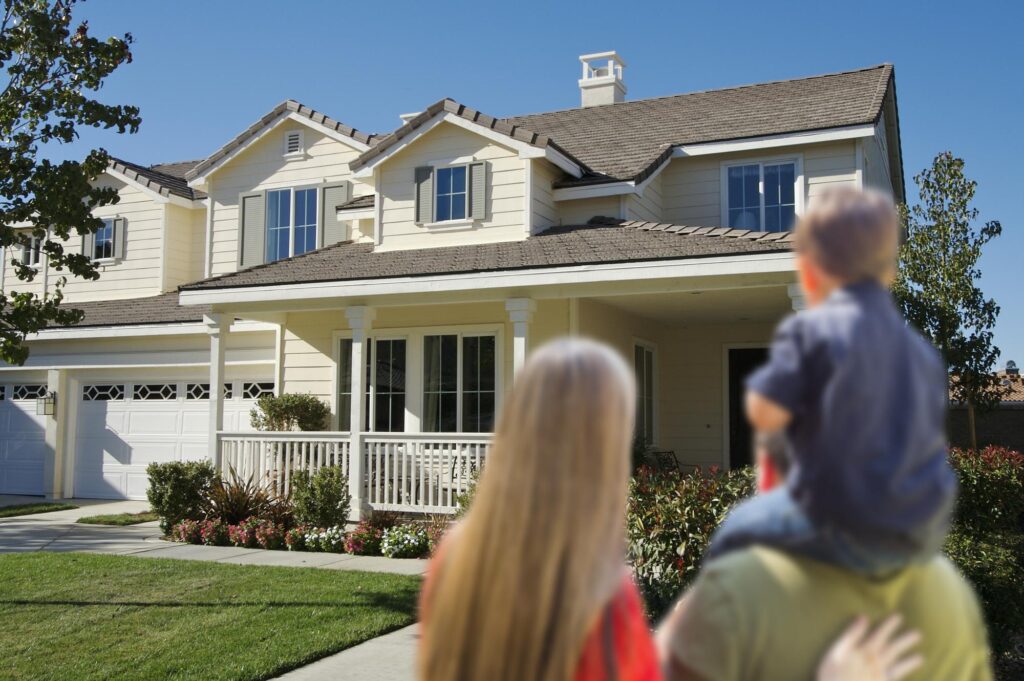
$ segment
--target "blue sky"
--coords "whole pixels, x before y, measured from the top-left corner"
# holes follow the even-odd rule
[[[1001,219],[1005,231],[983,257],[983,288],[1003,306],[996,337],[1004,357],[1024,364],[1024,298],[1020,286],[1024,249],[1020,210],[1024,176],[1024,137],[1019,130],[1024,102],[1024,43],[1018,34],[1024,15],[1020,3],[882,2],[834,3],[608,2],[379,2],[375,3],[227,1],[132,2],[93,0],[78,8],[97,34],[132,32],[135,37],[134,62],[120,70],[102,91],[103,100],[135,103],[142,108],[143,126],[135,137],[91,132],[55,156],[76,156],[94,144],[137,163],[203,158],[285,98],[293,98],[360,129],[375,132],[395,128],[399,113],[419,110],[446,95],[498,116],[578,106],[579,54],[615,49],[627,60],[626,81],[632,99],[851,69],[887,61],[895,63],[906,181],[947,148],[966,160],[968,174],[980,183],[976,201],[983,219]]]

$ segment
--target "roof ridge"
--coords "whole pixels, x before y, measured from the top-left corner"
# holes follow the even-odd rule
[[[875,65],[854,69],[791,78],[749,83],[725,87],[704,89],[672,94],[598,105],[584,108],[597,109],[656,101],[688,96],[732,91],[763,86],[812,80],[843,76],[894,67],[892,62],[883,62]],[[569,107],[553,110],[507,116],[504,120],[516,119],[583,110],[583,107]]]

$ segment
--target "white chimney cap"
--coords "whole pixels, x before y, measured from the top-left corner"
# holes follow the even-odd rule
[[[618,55],[616,51],[607,51],[605,52],[594,53],[579,56],[580,61],[585,63],[589,61],[601,59],[611,59],[615,61],[620,65],[624,67],[627,65],[622,58]]]

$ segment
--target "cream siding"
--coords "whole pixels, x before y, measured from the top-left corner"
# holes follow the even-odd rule
[[[536,234],[559,223],[559,212],[553,197],[553,185],[561,175],[561,171],[545,160],[538,159],[532,161],[531,180],[531,233]]]
[[[289,122],[278,126],[215,172],[211,177],[213,212],[212,275],[219,275],[237,270],[239,227],[238,203],[240,195],[269,189],[316,186],[324,182],[351,179],[348,164],[360,153],[355,149],[299,123]],[[284,159],[283,154],[284,136],[289,130],[304,130],[305,157],[298,159]],[[353,195],[368,194],[367,187],[354,182]]]
[[[662,193],[663,178],[660,173],[647,183],[641,195],[633,194],[627,195],[626,208],[626,218],[654,222],[661,222],[664,216]]]
[[[205,230],[205,212],[202,208],[190,209],[168,204],[166,208],[167,214],[164,254],[164,275],[162,287],[164,291],[174,290],[181,284],[201,279],[203,274],[203,266]]]
[[[383,218],[380,246],[382,250],[425,248],[462,244],[520,240],[526,237],[525,181],[527,160],[520,159],[516,151],[494,143],[485,138],[443,121],[407,147],[380,165],[377,178]],[[467,163],[471,161],[488,161],[489,167],[486,219],[449,227],[442,224],[434,226],[416,224],[414,171],[416,167],[429,165],[442,166],[452,163]]]
[[[591,218],[600,216],[604,217],[619,218],[622,214],[621,197],[617,196],[603,197],[562,201],[558,202],[558,207],[561,225],[575,225],[586,224]]]
[[[723,226],[721,174],[722,164],[737,161],[794,157],[801,157],[805,183],[806,198],[810,198],[832,185],[856,183],[856,154],[854,141],[836,142],[771,149],[760,155],[750,152],[742,152],[674,159],[662,174],[664,220],[678,224],[708,226]]]

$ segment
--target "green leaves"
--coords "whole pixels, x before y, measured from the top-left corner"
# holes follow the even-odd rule
[[[92,186],[107,167],[110,159],[104,149],[91,150],[82,161],[51,162],[38,156],[47,143],[67,144],[77,140],[80,127],[111,129],[119,133],[136,133],[141,120],[137,106],[102,103],[93,97],[108,76],[122,64],[131,61],[131,34],[102,40],[89,35],[88,22],[75,23],[73,12],[77,0],[4,0],[0,22],[0,67],[5,85],[0,92],[0,248],[8,269],[21,281],[32,282],[38,271],[17,261],[15,255],[35,237],[44,240],[42,247],[52,274],[45,294],[28,293],[8,285],[0,295],[0,360],[21,365],[29,354],[23,343],[26,335],[50,326],[74,324],[81,319],[77,311],[60,309],[62,288],[70,275],[94,280],[99,277],[88,256],[65,251],[65,244],[72,235],[94,233],[103,223],[92,215],[94,208],[118,202],[116,190]]]
[[[920,203],[910,208],[902,205],[901,210],[907,237],[901,248],[899,273],[893,291],[907,319],[931,340],[943,355],[952,378],[951,387],[953,400],[988,408],[998,403],[1005,389],[991,371],[1000,351],[992,344],[993,330],[1000,309],[994,299],[986,298],[977,284],[982,274],[977,264],[985,244],[1002,233],[1001,223],[993,220],[976,227],[979,210],[971,205],[978,185],[964,175],[964,161],[947,151],[936,156],[931,167],[914,176],[920,192]]]

